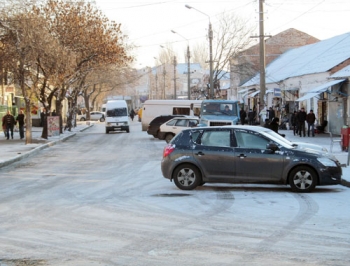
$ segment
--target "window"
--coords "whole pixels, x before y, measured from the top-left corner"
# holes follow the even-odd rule
[[[187,120],[183,119],[178,119],[177,123],[176,121],[176,126],[185,127],[187,126]]]
[[[266,149],[266,145],[270,142],[268,140],[259,135],[247,132],[241,131],[235,131],[235,134],[237,143],[237,147],[244,148],[245,148]]]
[[[173,115],[190,115],[190,108],[188,107],[174,107],[173,110]]]
[[[226,131],[204,131],[204,132],[201,139],[201,144],[205,146],[211,146],[226,147],[230,147],[230,131],[228,130],[224,130]]]
[[[168,126],[174,126],[177,121],[175,118],[174,120],[172,120],[165,124]]]

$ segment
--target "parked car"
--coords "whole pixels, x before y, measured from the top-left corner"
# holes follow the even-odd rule
[[[160,126],[160,131],[158,134],[158,138],[162,140],[165,140],[168,144],[172,138],[177,134],[183,130],[189,128],[191,128],[197,126],[199,122],[199,118],[197,117],[176,117],[166,122]]]
[[[158,135],[160,131],[160,126],[164,123],[175,117],[184,117],[184,115],[162,115],[158,116],[151,121],[147,129],[147,133],[150,135],[153,135],[153,137],[158,138]]]
[[[93,121],[97,121],[104,122],[105,120],[105,114],[104,112],[96,111],[91,111],[90,114],[90,120]],[[86,114],[81,114],[83,115],[78,115],[77,118],[78,121],[86,121]]]
[[[338,160],[331,153],[326,153],[320,148],[314,149],[308,147],[307,143],[295,145],[271,130],[260,126],[247,126],[237,125],[235,126],[211,127],[199,127],[183,130],[171,140],[164,149],[161,169],[164,177],[173,181],[178,188],[185,190],[190,190],[206,183],[257,183],[290,185],[293,191],[300,192],[310,192],[317,186],[341,184],[342,169]]]

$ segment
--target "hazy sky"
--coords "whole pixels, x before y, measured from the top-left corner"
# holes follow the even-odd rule
[[[174,51],[178,53],[178,63],[184,62],[183,54],[189,41],[190,47],[200,42],[208,43],[207,37],[209,17],[214,30],[219,16],[223,12],[232,12],[244,18],[249,18],[250,23],[256,24],[256,34],[258,34],[258,12],[259,2],[255,0],[154,0],[95,0],[97,7],[103,11],[108,18],[122,24],[122,30],[129,36],[129,40],[140,48],[134,51],[137,61],[134,66],[138,68],[155,65],[154,57],[157,57],[161,49],[160,45],[171,43]],[[265,35],[273,35],[289,28],[297,29],[322,40],[350,31],[349,21],[350,13],[350,0],[265,0],[264,8],[265,14]],[[190,5],[203,13],[186,8],[185,5]],[[178,32],[182,37],[171,32],[171,30]]]

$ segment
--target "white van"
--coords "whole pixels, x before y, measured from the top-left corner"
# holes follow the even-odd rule
[[[125,131],[129,134],[129,122],[128,113],[129,115],[127,104],[125,100],[111,100],[106,103],[106,113],[105,122],[106,134],[107,134],[111,131],[118,130]]]
[[[142,131],[146,131],[151,121],[156,117],[162,115],[180,115],[195,116],[199,116],[202,100],[146,100],[142,108]]]

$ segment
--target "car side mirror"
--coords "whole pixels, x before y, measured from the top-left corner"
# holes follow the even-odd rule
[[[269,143],[266,145],[266,149],[268,150],[272,150],[274,152],[279,149],[277,145],[274,143]]]

